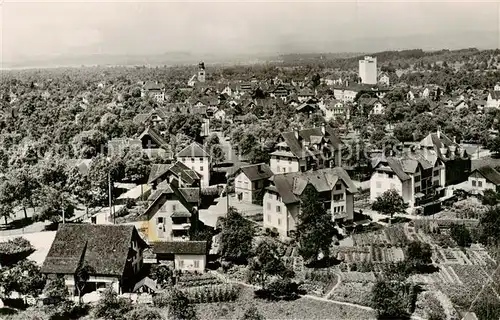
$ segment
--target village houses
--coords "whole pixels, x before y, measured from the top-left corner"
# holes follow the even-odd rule
[[[251,165],[246,165],[239,168],[234,174],[235,177],[234,182],[235,188],[235,192],[239,200],[246,202],[253,203],[257,202],[260,193],[262,193],[267,183],[267,181],[273,174],[273,173],[268,165],[263,163]]]
[[[470,192],[474,194],[483,194],[485,190],[492,190],[496,192],[500,192],[500,173],[492,167],[487,165],[487,166],[480,167],[472,171],[467,181],[467,185],[466,189]]]
[[[264,218],[263,223],[264,227],[275,230],[279,233],[282,238],[291,236],[290,232],[295,230],[298,222],[298,216],[300,212],[300,208],[301,196],[307,186],[312,185],[319,194],[322,203],[324,207],[331,215],[333,221],[352,221],[354,213],[353,203],[353,196],[358,190],[345,170],[339,167],[304,172],[295,172],[283,174],[277,174],[270,178],[270,184],[266,189],[263,201]]]
[[[56,235],[40,271],[50,278],[57,277],[63,277],[71,294],[77,295],[75,284],[75,275],[81,264],[86,264],[91,267],[90,277],[84,291],[89,292],[109,286],[117,293],[130,292],[133,288],[143,267],[143,252],[149,245],[142,239],[134,226],[128,225],[76,224],[65,223],[59,225]]]
[[[275,151],[271,153],[270,168],[274,174],[294,172],[302,172],[314,169],[333,167],[339,165],[341,157],[342,142],[336,135],[332,128],[326,125],[319,127],[300,130],[296,130],[282,133],[278,139]]]
[[[417,207],[431,202],[435,200],[436,194],[438,195],[444,190],[446,173],[445,166],[443,162],[435,151],[415,148],[413,148],[401,156],[395,157],[389,157],[383,156],[374,160],[372,166],[374,170],[370,180],[370,200],[374,201],[386,191],[393,189],[397,191],[410,208]]]
[[[183,163],[184,165],[200,174],[201,176],[201,186],[209,186],[210,182],[210,175],[212,167],[211,158],[210,154],[199,144],[193,141],[192,143],[180,151],[176,156],[177,160]]]

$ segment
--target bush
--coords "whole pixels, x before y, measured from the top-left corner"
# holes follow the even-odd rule
[[[99,318],[103,318],[109,320],[116,320],[123,319],[123,315],[130,311],[132,308],[131,300],[127,299],[118,297],[116,292],[115,292],[110,288],[104,292],[103,297],[94,308],[94,313],[95,317]]]
[[[168,311],[170,318],[176,319],[180,320],[197,319],[196,313],[187,296],[183,292],[174,288],[166,292],[160,293],[153,298],[153,302],[156,307],[164,308],[168,308]]]
[[[79,319],[88,314],[90,309],[88,305],[78,305],[71,301],[66,300],[54,306],[47,306],[45,309],[47,314],[49,314],[51,320],[62,319]]]
[[[265,319],[263,315],[260,314],[255,306],[251,306],[251,307],[247,309],[241,319],[242,320],[263,320]]]
[[[425,304],[427,307],[427,319],[430,320],[439,320],[446,319],[446,314],[444,309],[440,302],[434,295],[429,293],[425,297]]]
[[[221,284],[217,285],[213,285],[187,288],[182,290],[185,296],[189,299],[190,303],[204,303],[225,302],[234,301],[238,298],[241,287],[237,285],[229,284]]]
[[[257,290],[255,292],[255,296],[259,298],[276,301],[280,300],[284,300],[288,301],[296,299],[299,297],[299,284],[291,281],[291,280],[287,278],[285,279],[277,279],[269,283],[266,288]]]
[[[0,265],[4,266],[8,266],[14,264],[20,260],[24,259],[36,250],[29,241],[21,237],[17,237],[9,241],[4,242],[0,242]]]
[[[130,311],[125,315],[125,320],[160,320],[164,319],[157,309],[155,309],[148,306],[139,305]]]
[[[453,239],[460,247],[468,247],[471,245],[472,241],[471,235],[469,230],[463,225],[459,224],[455,224],[451,226],[450,234]]]

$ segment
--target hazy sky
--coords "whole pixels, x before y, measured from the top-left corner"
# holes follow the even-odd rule
[[[38,1],[0,0],[1,49],[4,61],[50,55],[106,53],[104,54],[152,54],[176,51],[225,53],[258,52],[278,52],[298,50],[319,51],[352,51],[358,47],[366,50],[363,44],[366,39],[381,39],[398,48],[398,40],[416,36],[421,40],[428,36],[447,38],[451,36],[458,46],[467,47],[477,46],[475,35],[484,33],[494,36],[491,46],[499,47],[500,43],[500,2],[418,1],[409,2],[395,1],[347,1],[337,2],[275,1],[271,2],[259,1],[178,2],[152,1],[145,3],[125,1]],[[412,45],[402,42],[402,48]]]

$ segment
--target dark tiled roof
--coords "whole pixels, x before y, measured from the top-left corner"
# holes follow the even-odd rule
[[[157,254],[185,254],[204,255],[208,253],[208,247],[206,241],[169,241],[167,242],[155,242],[151,243],[153,248],[153,252]]]
[[[238,169],[233,175],[237,175],[241,172],[243,172],[247,177],[250,181],[255,181],[270,178],[273,174],[270,168],[267,164],[263,163],[259,163],[261,164],[256,164],[243,166]]]
[[[151,170],[148,180],[148,183],[152,183],[163,176],[168,173],[174,174],[178,179],[189,185],[193,184],[201,179],[201,175],[187,166],[178,160],[175,164],[153,164]]]
[[[145,130],[139,137],[139,138],[141,141],[143,137],[148,136],[158,144],[159,146],[166,147],[168,146],[168,144],[165,139],[161,136],[161,134],[154,129],[150,127],[149,127],[145,129]]]
[[[144,86],[145,89],[148,90],[161,90],[164,88],[159,84],[157,83],[152,81],[148,81]]]
[[[199,180],[201,180],[201,175],[194,170],[188,167],[183,163],[179,161],[177,161],[170,169],[170,171],[176,175],[177,177],[188,184],[192,184]]]
[[[191,189],[195,188],[178,188],[174,185],[170,184],[165,180],[157,186],[157,190],[152,193],[148,199],[151,203],[141,216],[148,216],[155,213],[174,195],[177,200],[190,212],[193,210],[193,205],[197,204],[196,193],[199,198],[199,190],[197,193]]]
[[[205,151],[203,147],[194,141],[193,143],[181,150],[177,155],[177,157],[210,157],[210,156],[207,151]]]
[[[298,93],[299,96],[314,96],[314,92],[310,89],[309,88],[305,88],[301,90]]]
[[[335,134],[332,128],[328,126],[325,126],[325,134],[323,135],[321,128],[318,127],[301,130],[298,133],[299,139],[297,139],[294,132],[285,132],[281,134],[281,135],[293,154],[298,158],[303,158],[312,155],[311,151],[307,150],[302,144],[301,141],[310,142],[312,136],[318,136],[327,138],[329,141],[328,143],[333,150],[338,150],[342,145],[341,141]]]
[[[186,201],[190,203],[198,203],[200,199],[200,188],[179,188],[179,191],[183,196]]]
[[[164,174],[169,171],[169,169],[174,165],[170,164],[153,164],[151,167],[151,169],[148,180],[148,184],[153,182]]]
[[[419,145],[426,148],[434,148],[439,158],[444,161],[453,159],[456,157],[468,158],[467,151],[458,144],[450,139],[448,136],[441,132],[436,133],[431,133],[424,138],[424,139],[420,141]],[[441,149],[445,149],[444,155]]]
[[[296,111],[301,111],[309,109],[313,111],[317,110],[319,108],[314,104],[308,103],[304,103],[302,104],[301,104],[296,107]]]
[[[282,200],[285,204],[298,202],[302,193],[307,185],[310,184],[319,192],[329,191],[333,189],[336,183],[340,180],[345,184],[350,193],[356,193],[357,189],[345,170],[339,167],[303,172],[297,172],[274,175],[271,179],[273,182],[276,190],[282,198]]]
[[[147,120],[148,120],[151,114],[152,113],[139,113],[133,118],[133,122],[137,124],[142,124]]]
[[[500,185],[500,173],[490,166],[484,166],[474,170],[479,172],[485,179],[492,183],[496,185]]]
[[[147,245],[142,241],[133,225],[106,225],[84,224],[60,224],[51,247],[42,267],[42,273],[67,274],[71,274],[75,272],[81,259],[90,265],[95,270],[94,275],[122,276],[124,271],[127,259],[133,238],[137,240],[140,246],[146,247]]]

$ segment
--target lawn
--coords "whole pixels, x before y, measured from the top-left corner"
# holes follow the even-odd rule
[[[375,312],[372,312],[353,307],[306,298],[301,298],[294,301],[288,301],[270,302],[258,299],[254,299],[252,288],[244,287],[241,292],[240,297],[236,302],[228,303],[209,303],[196,305],[198,317],[202,320],[225,319],[237,319],[241,318],[247,308],[254,305],[266,319],[324,319],[341,320],[376,319]]]

